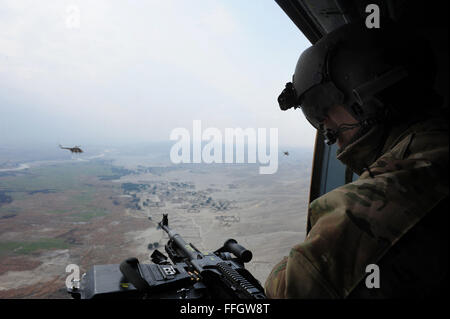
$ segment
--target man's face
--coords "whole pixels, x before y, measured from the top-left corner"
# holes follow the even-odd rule
[[[327,115],[323,123],[325,127],[325,129],[329,128],[330,129],[337,130],[341,124],[355,124],[359,122],[343,107],[339,105],[337,105],[330,108]],[[359,127],[354,128],[350,129],[340,133],[337,139],[337,144],[339,148],[345,147],[354,135],[358,131]]]

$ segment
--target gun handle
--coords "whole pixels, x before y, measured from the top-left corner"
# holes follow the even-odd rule
[[[122,262],[119,267],[121,272],[128,281],[138,290],[144,292],[150,290],[150,287],[146,280],[143,278],[139,270],[139,262],[137,258],[133,257],[134,258],[129,258]]]
[[[238,244],[236,240],[232,239],[228,239],[225,243],[224,246],[224,250],[232,253],[237,257],[244,263],[248,262],[252,259],[252,255],[251,251]]]

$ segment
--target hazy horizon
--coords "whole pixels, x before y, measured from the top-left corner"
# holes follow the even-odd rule
[[[205,127],[215,127],[222,131],[226,128],[279,128],[279,145],[294,147],[313,147],[315,131],[304,118],[299,110],[283,112],[278,109],[277,98],[286,82],[290,81],[299,55],[310,44],[274,1],[166,1],[124,2],[113,0],[40,1],[38,5],[31,1],[1,0],[2,8],[0,26],[0,145],[107,145],[169,141],[170,132],[180,126],[192,131],[192,120],[201,120]]]

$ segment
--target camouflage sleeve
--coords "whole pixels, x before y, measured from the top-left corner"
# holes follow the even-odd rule
[[[332,288],[331,283],[324,278],[319,270],[311,260],[309,260],[306,250],[310,244],[307,239],[306,241],[293,247],[290,252],[286,269],[286,298],[311,299],[327,299],[340,298],[336,291]]]
[[[288,257],[284,258],[272,271],[265,285],[267,296],[271,298],[346,298],[365,276],[367,266],[377,262],[399,239],[411,229],[438,203],[448,195],[448,136],[432,132],[409,135],[402,140],[390,151],[386,153],[370,166],[373,177],[365,171],[357,181],[343,185],[318,198],[310,204],[311,216],[310,215],[311,229],[305,241],[293,247]]]
[[[302,243],[293,247],[290,252],[289,257],[284,257],[273,269],[266,281],[265,286],[266,296],[273,299],[296,298],[300,299],[321,298],[337,298],[338,296],[329,286],[329,284],[324,280],[320,274],[309,261],[302,251],[305,243]]]
[[[267,297],[274,299],[285,298],[285,294],[286,282],[285,277],[286,271],[287,257],[284,257],[273,269],[267,279],[265,283],[265,292]]]

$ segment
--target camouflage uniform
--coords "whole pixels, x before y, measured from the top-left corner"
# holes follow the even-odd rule
[[[448,190],[448,126],[446,121],[432,119],[409,125],[399,126],[390,130],[389,135],[382,144],[381,157],[375,154],[375,147],[382,137],[379,130],[375,128],[339,153],[337,158],[361,175],[359,179],[338,188],[311,202],[308,214],[308,223],[312,226],[304,242],[293,247],[288,256],[276,265],[267,279],[265,286],[267,296],[271,298],[345,298],[431,296],[439,284],[448,267],[447,236]],[[370,264],[378,264],[380,272],[380,288],[368,289],[365,284],[366,268]]]

